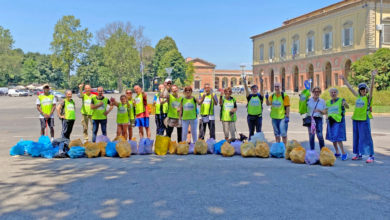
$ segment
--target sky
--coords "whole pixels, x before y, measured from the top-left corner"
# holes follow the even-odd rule
[[[146,0],[140,1],[122,0],[2,0],[0,10],[0,26],[10,30],[15,42],[14,48],[20,48],[25,52],[51,53],[50,46],[55,24],[63,15],[73,15],[80,20],[83,28],[87,28],[93,34],[109,23],[119,21],[125,22],[129,21],[135,26],[144,26],[145,34],[150,40],[153,48],[162,37],[169,36],[175,40],[179,50],[184,57],[200,58],[215,64],[217,69],[240,69],[240,64],[247,64],[247,69],[251,69],[252,57],[252,42],[250,37],[281,26],[283,21],[290,19],[342,0],[275,0],[271,1],[259,0],[199,0],[195,1],[181,0]],[[97,41],[94,36],[93,42]]]

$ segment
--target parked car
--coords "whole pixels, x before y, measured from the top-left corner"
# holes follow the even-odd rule
[[[104,90],[104,93],[107,94],[113,94],[115,92],[112,90]]]
[[[0,96],[4,96],[8,94],[8,91],[9,89],[5,87],[1,87],[3,88],[0,88]]]
[[[8,95],[12,97],[28,96],[28,93],[26,92],[21,91],[23,90],[12,89],[11,88],[8,92]]]
[[[57,100],[62,99],[66,98],[64,97],[66,96],[62,93],[57,91],[52,91],[52,93],[56,98]]]

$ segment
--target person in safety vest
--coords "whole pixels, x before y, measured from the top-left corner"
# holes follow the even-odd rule
[[[375,69],[371,74],[371,89],[368,88],[367,84],[361,82],[358,86],[358,91],[356,92],[352,87],[346,78],[341,74],[341,78],[350,90],[357,98],[354,111],[352,116],[353,126],[353,153],[356,154],[351,160],[361,160],[363,155],[369,155],[368,160],[367,158],[366,163],[374,163],[374,149],[371,131],[370,120],[372,117],[372,96],[374,87],[375,79],[377,72]],[[369,89],[369,94],[367,93]]]
[[[104,90],[103,87],[98,87],[97,91],[98,95],[92,98],[91,108],[93,109],[92,119],[93,127],[93,133],[92,142],[96,142],[96,137],[98,132],[99,126],[100,124],[101,126],[102,134],[106,136],[107,136],[107,115],[112,111],[113,107],[113,106],[108,98],[104,97],[103,94]],[[107,106],[110,106],[108,110],[107,111]]]
[[[62,120],[62,138],[70,139],[70,137],[76,117],[75,114],[75,103],[73,99],[72,98],[72,91],[68,89],[65,93],[66,97],[65,99],[61,101],[57,108],[58,117]]]
[[[273,94],[269,97],[267,92],[266,97],[266,102],[267,106],[271,106],[271,110],[270,114],[272,121],[273,128],[276,142],[280,144],[281,138],[281,136],[285,145],[287,144],[287,134],[289,118],[290,108],[290,100],[288,95],[284,94],[284,92],[281,92],[280,83],[276,82],[274,85],[275,93]]]
[[[163,104],[161,104],[160,99],[165,88],[163,84],[160,84],[158,87],[159,92],[156,93],[153,99],[153,103],[155,110],[155,114],[156,130],[156,134],[159,135],[163,135],[166,128],[164,124],[164,119],[166,118],[168,111],[168,103],[166,102]]]
[[[131,140],[133,136],[133,129],[135,122],[135,110],[133,101],[132,92],[130,89],[127,89],[125,92],[127,100],[128,100],[128,111],[129,117],[128,134],[129,140]]]
[[[210,138],[213,138],[215,141],[215,118],[214,111],[215,105],[219,104],[218,103],[218,99],[216,95],[213,92],[210,87],[210,84],[206,83],[205,82],[204,88],[204,92],[199,94],[199,99],[200,111],[201,119],[199,125],[199,139],[204,139],[207,126],[208,125],[210,133]]]
[[[83,132],[84,140],[88,142],[89,137],[88,136],[88,127],[90,123],[92,126],[92,117],[93,111],[91,108],[92,99],[95,95],[91,93],[91,86],[87,84],[85,85],[81,84],[79,85],[79,89],[80,95],[78,96],[82,99],[81,114],[82,116],[81,121],[83,128]],[[84,94],[83,91],[83,87],[84,85]]]
[[[198,125],[197,114],[197,106],[198,100],[193,96],[192,95],[192,87],[187,85],[184,89],[184,96],[181,100],[180,109],[182,121],[182,140],[184,141],[188,140],[187,141],[191,143],[191,135],[188,139],[188,133],[189,127],[191,130],[190,134],[192,135],[192,143],[195,143],[197,140],[197,129]]]
[[[236,128],[235,125],[237,118],[236,114],[237,108],[236,100],[232,97],[231,98],[232,90],[230,87],[228,87],[224,89],[224,98],[221,94],[219,101],[219,103],[221,107],[220,114],[220,118],[222,122],[224,135],[225,136],[225,140],[229,140],[229,134],[230,132],[230,137],[231,139],[235,139]]]
[[[263,91],[258,92],[258,86],[254,84],[254,85],[251,86],[251,92],[249,92],[248,86],[246,81],[246,77],[243,77],[243,82],[246,94],[247,102],[247,111],[248,115],[247,118],[247,122],[249,129],[249,140],[254,135],[255,129],[257,133],[262,131],[262,113],[263,107],[262,109],[263,99]]]
[[[349,108],[349,107],[345,99],[337,97],[339,92],[336,88],[330,88],[329,91],[331,99],[326,102],[326,112],[328,117],[327,124],[327,130],[326,139],[332,142],[336,152],[335,154],[336,158],[341,156],[341,159],[344,161],[348,159],[348,154],[344,150],[343,145],[343,141],[346,141],[346,136],[345,113],[345,109]],[[341,151],[342,154],[340,154],[340,149]]]
[[[133,87],[135,92],[136,92],[136,96],[133,100],[133,102],[135,109],[135,115],[136,117],[135,122],[135,126],[139,128],[139,134],[141,140],[144,136],[144,133],[143,129],[145,128],[147,138],[151,138],[151,133],[149,127],[149,113],[147,109],[147,97],[146,93],[143,92],[141,87],[137,85]]]
[[[321,150],[325,145],[323,134],[323,116],[326,112],[326,105],[325,101],[321,98],[320,97],[321,92],[321,88],[317,86],[312,89],[312,97],[308,99],[307,106],[307,116],[311,116],[311,126],[308,127],[309,139],[310,149],[313,150],[315,149],[315,135],[317,135],[317,138],[319,142],[319,146]]]
[[[167,137],[171,137],[174,127],[178,128],[177,129],[177,141],[178,143],[182,141],[182,134],[181,113],[180,105],[181,103],[181,98],[178,93],[178,88],[176,85],[172,85],[171,90],[171,94],[169,95],[168,102],[168,113],[167,118],[168,116],[167,131]]]
[[[118,102],[114,99],[112,99],[112,105],[116,106],[117,108],[117,136],[123,136],[126,140],[128,137],[128,128],[130,120],[129,113],[129,107],[128,100],[126,96],[127,95],[121,95],[120,98],[120,102]]]
[[[41,129],[40,135],[47,135],[49,134],[45,134],[45,129],[48,125],[50,129],[51,140],[55,139],[54,138],[54,116],[53,114],[56,108],[56,99],[53,94],[50,94],[50,88],[48,84],[44,84],[43,87],[44,93],[39,95],[36,101],[37,109],[40,114],[39,119],[40,117],[40,121]]]

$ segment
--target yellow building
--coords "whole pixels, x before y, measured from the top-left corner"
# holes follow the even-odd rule
[[[281,82],[283,89],[287,91],[296,92],[303,89],[305,80],[312,79],[314,86],[319,86],[323,89],[333,86],[342,85],[339,75],[349,75],[351,63],[365,55],[374,52],[381,47],[390,47],[390,0],[383,0],[382,11],[382,24],[380,18],[381,14],[380,0],[345,0],[334,4],[283,22],[283,26],[251,37],[253,44],[253,75],[264,82],[260,85],[267,91],[273,91],[274,82]]]

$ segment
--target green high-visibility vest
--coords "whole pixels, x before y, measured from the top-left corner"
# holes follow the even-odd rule
[[[304,89],[300,95],[299,106],[299,113],[302,114],[306,114],[308,112],[307,103],[307,102],[310,97],[310,95],[311,95],[309,90],[307,89],[305,89],[305,91]]]
[[[43,113],[49,115],[50,115],[51,111],[52,111],[53,105],[54,95],[51,94],[49,95],[42,94],[38,96],[38,98],[40,102],[40,107]]]
[[[132,99],[128,101],[128,108],[129,118],[130,120],[134,120],[135,119],[134,110],[133,101]]]
[[[158,94],[155,95],[156,99],[155,108],[156,109],[155,112],[157,115],[161,113],[161,104],[159,99],[160,95]],[[168,104],[167,102],[163,104],[162,107],[163,108],[163,112],[165,115],[168,111]]]
[[[276,95],[273,95],[272,98],[272,102],[271,111],[270,115],[272,119],[281,119],[285,118],[285,110],[284,101],[282,96],[281,94],[278,98]]]
[[[93,114],[93,110],[91,109],[91,105],[92,99],[95,95],[94,94],[90,94],[89,97],[87,94],[83,94],[82,104],[81,113],[81,114],[86,115],[91,115]]]
[[[168,118],[178,119],[179,118],[179,114],[178,111],[180,107],[181,97],[175,97],[171,94],[169,97]]]
[[[368,96],[363,96],[363,97],[359,95],[357,99],[355,104],[355,108],[353,113],[352,120],[363,121],[367,120],[367,114],[371,120],[372,119],[372,115],[370,111],[369,112],[368,101]],[[372,105],[372,104],[373,103],[369,104]]]
[[[145,112],[145,109],[143,101],[143,95],[142,93],[138,95],[137,95],[135,99],[135,112],[137,116],[139,114]]]
[[[106,112],[106,108],[108,104],[108,100],[105,96],[102,100],[98,100],[97,97],[98,96],[96,96],[92,98],[94,104],[96,105],[102,102],[104,103],[103,105],[98,108],[97,108],[93,110],[92,119],[95,120],[103,120],[108,118],[103,114]]]
[[[213,115],[214,111],[214,97],[210,94],[206,96],[205,97],[205,98],[202,104],[201,103],[201,107],[200,114],[203,115]],[[203,93],[201,93],[200,95],[202,98],[203,94]]]
[[[232,115],[230,112],[233,108],[234,110],[234,105],[235,101],[234,98],[231,97],[230,100],[228,100],[224,97],[222,98],[223,102],[221,111],[221,121],[236,121],[236,115],[235,111]]]
[[[250,100],[249,100],[247,109],[248,115],[257,116],[262,114],[262,104],[260,99],[258,95],[256,94],[257,95],[252,95]]]
[[[65,116],[64,114],[66,120],[74,120],[76,119],[75,114],[75,104],[72,98],[69,102],[66,98],[64,101],[64,112]]]
[[[334,118],[333,119],[337,122],[341,122],[342,118],[342,109],[343,99],[339,98],[333,104],[331,99],[326,102],[326,106],[328,110],[328,117]]]
[[[196,114],[196,102],[194,101],[195,99],[196,98],[192,97],[189,99],[185,98],[182,98],[183,111],[182,120],[191,120],[196,119],[197,115]]]
[[[129,115],[128,110],[128,106],[129,105],[120,103],[118,104],[117,113],[117,123],[120,124],[125,124],[129,123]]]

